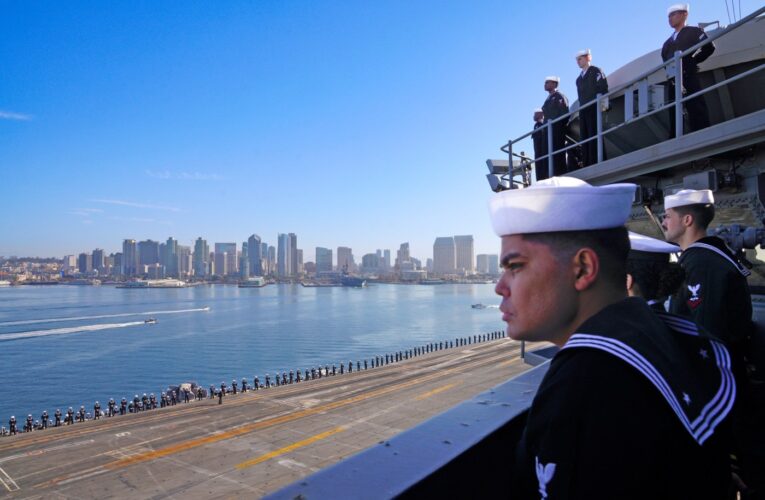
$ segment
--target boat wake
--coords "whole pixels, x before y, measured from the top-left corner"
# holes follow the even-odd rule
[[[0,334],[0,342],[7,341],[48,336],[69,334],[83,332],[89,332],[109,329],[130,327],[133,326],[144,325],[145,321],[134,321],[125,323],[110,323],[63,328],[22,332],[5,334]]]
[[[150,316],[168,314],[174,314],[210,311],[209,305],[208,307],[189,309],[177,310],[155,311],[128,313],[122,313],[106,315],[100,315],[73,317],[55,318],[11,321],[0,322],[0,327],[25,325],[46,323],[72,321],[125,317],[136,316]]]

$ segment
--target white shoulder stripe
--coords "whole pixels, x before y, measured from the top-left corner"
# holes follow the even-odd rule
[[[745,276],[751,275],[751,271],[747,269],[732,259],[726,253],[715,247],[705,243],[697,242],[692,244],[687,248],[701,248],[706,249],[712,251],[716,253],[724,258],[734,266],[738,272]]]

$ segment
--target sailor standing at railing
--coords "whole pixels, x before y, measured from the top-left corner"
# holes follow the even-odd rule
[[[548,96],[542,106],[545,124],[568,113],[569,111],[567,98],[558,90],[560,79],[558,76],[549,76],[545,78],[544,89],[548,92]],[[561,149],[565,146],[565,139],[567,127],[566,120],[561,120],[552,124],[552,151],[547,152],[557,151]],[[553,175],[557,176],[565,174],[567,169],[566,164],[566,152],[561,152],[553,155]],[[544,179],[548,176],[544,174]]]
[[[671,59],[677,51],[684,51],[708,38],[701,28],[686,25],[689,11],[689,4],[673,4],[667,11],[669,25],[676,31],[665,42],[661,51],[662,60],[666,62]],[[698,74],[698,65],[704,61],[716,50],[713,42],[703,46],[695,52],[684,57],[682,61],[683,93],[689,95],[702,90]],[[709,126],[709,119],[706,105],[703,95],[686,102],[686,107],[691,131],[696,131]],[[667,86],[667,102],[674,101],[675,92],[674,88],[675,80],[670,79]],[[674,119],[670,122],[674,125]]]
[[[576,84],[580,111],[579,116],[580,140],[583,141],[597,134],[597,110],[595,104],[583,109],[584,105],[594,100],[598,94],[604,95],[608,93],[608,83],[605,75],[601,69],[595,66],[591,65],[592,57],[590,49],[585,49],[576,53],[576,63],[582,71],[576,80]],[[592,140],[581,145],[583,157],[583,166],[588,166],[597,162],[597,140]]]
[[[535,160],[539,158],[547,154],[547,140],[546,131],[543,127],[544,123],[544,114],[542,108],[536,108],[533,113],[534,127],[535,132],[532,135],[534,150],[535,164],[536,180],[542,180],[548,177],[548,159]]]
[[[574,498],[581,499],[726,498],[730,481],[729,440],[730,413],[736,393],[727,350],[722,343],[699,332],[693,323],[675,316],[653,312],[642,298],[626,298],[626,263],[630,246],[625,223],[630,213],[636,185],[620,184],[597,187],[575,178],[555,177],[522,189],[499,192],[490,201],[492,225],[501,239],[501,266],[504,272],[496,286],[508,335],[515,340],[552,342],[562,349],[554,356],[533,400],[512,471],[515,480],[507,494],[515,498]]]

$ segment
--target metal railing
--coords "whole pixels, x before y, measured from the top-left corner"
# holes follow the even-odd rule
[[[592,141],[596,141],[597,163],[603,162],[604,156],[604,136],[627,125],[654,115],[667,109],[674,108],[675,112],[674,120],[675,138],[683,136],[683,103],[749,76],[765,69],[765,64],[761,64],[751,69],[704,88],[692,94],[683,96],[683,58],[691,54],[749,22],[765,12],[765,7],[762,7],[736,22],[715,33],[683,52],[675,52],[672,58],[658,65],[627,82],[620,85],[605,94],[597,94],[595,99],[579,106],[577,110],[565,114],[555,119],[546,121],[544,125],[532,130],[502,146],[500,149],[507,154],[511,165],[513,156],[531,160],[524,155],[518,155],[513,152],[513,145],[538,133],[546,134],[547,154],[533,159],[535,163],[546,160],[548,169],[548,178],[553,176],[555,163],[554,156]],[[606,130],[603,130],[603,110],[600,103],[608,102],[623,91],[634,87],[660,71],[665,71],[668,76],[667,81],[674,79],[674,101],[662,105],[654,109],[643,112],[638,111],[638,117],[627,116],[629,110],[632,115],[632,103],[625,105],[625,121]],[[553,150],[553,124],[562,123],[567,124],[571,118],[590,106],[596,106],[596,134],[586,139],[577,141],[557,150]],[[632,95],[631,90],[625,97],[625,104],[628,96]]]

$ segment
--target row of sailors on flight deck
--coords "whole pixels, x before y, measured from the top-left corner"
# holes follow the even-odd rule
[[[173,406],[181,402],[189,403],[192,397],[196,400],[213,399],[217,396],[221,404],[225,393],[234,394],[291,384],[339,374],[352,373],[354,369],[354,361],[349,361],[347,365],[339,363],[339,371],[336,365],[300,370],[292,370],[278,374],[272,379],[270,374],[266,374],[262,385],[258,376],[254,377],[253,384],[249,385],[246,378],[242,378],[240,387],[236,379],[232,381],[230,388],[223,381],[217,391],[215,385],[210,385],[209,392],[198,386],[171,388],[161,394],[158,401],[154,393],[140,397],[136,394],[131,402],[123,397],[118,405],[114,399],[110,399],[105,410],[102,410],[100,403],[95,401],[92,414],[82,405],[76,413],[71,406],[64,415],[58,408],[51,419],[47,411],[43,411],[39,420],[35,420],[29,413],[23,426],[23,432],[46,429],[50,426],[57,427],[102,417],[109,417]],[[505,332],[495,331],[489,333],[457,338],[452,341],[443,341],[430,343],[423,346],[355,362],[355,371],[366,370],[406,360],[428,353],[503,338]],[[10,416],[8,429],[0,426],[0,436],[15,435],[19,432],[19,424],[14,416]]]
[[[584,105],[593,101],[598,94],[603,95],[608,93],[608,82],[604,72],[592,63],[592,54],[590,48],[576,52],[576,61],[581,71],[576,80],[576,84],[579,107],[579,126],[581,146],[581,159],[576,147],[553,155],[553,175],[560,176],[574,169],[591,165],[597,162],[597,143],[594,138],[597,132],[597,111],[594,103],[582,109]],[[701,28],[687,26],[689,4],[675,4],[668,9],[668,23],[675,31],[664,44],[661,51],[662,60],[666,62],[678,51],[685,51],[708,37]],[[568,99],[558,89],[560,81],[559,76],[547,76],[544,83],[544,88],[548,95],[542,107],[534,110],[534,130],[569,112]],[[714,44],[710,43],[683,59],[683,94],[692,94],[701,90],[698,74],[698,65],[709,57],[715,50]],[[698,97],[686,102],[690,130],[695,131],[709,126],[708,112],[703,97]],[[567,145],[567,123],[562,120],[551,125],[553,151],[558,151]],[[547,154],[548,143],[545,129],[533,133],[534,152],[537,158]],[[536,162],[536,179],[541,180],[547,178],[549,173],[547,159]],[[674,79],[670,79],[665,88],[665,102],[674,102]],[[601,101],[601,110],[605,111],[608,106],[607,101]],[[674,128],[674,119],[670,124]]]

